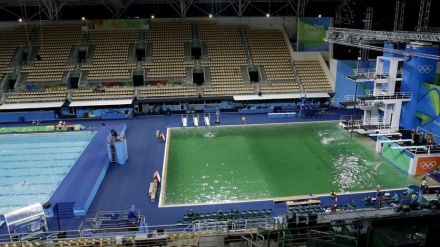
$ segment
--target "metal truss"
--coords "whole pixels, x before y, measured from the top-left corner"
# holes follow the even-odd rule
[[[440,56],[436,55],[412,52],[408,52],[396,49],[387,49],[381,46],[376,46],[360,43],[352,43],[349,41],[341,40],[327,39],[326,37],[325,41],[336,44],[365,49],[373,50],[383,52],[398,54],[405,56],[412,57],[420,57],[437,60],[440,60]]]
[[[416,42],[440,42],[440,33],[434,34],[436,33],[406,32],[378,31],[371,31],[358,29],[336,28],[329,28],[326,35],[325,41],[331,43],[365,49],[398,54],[406,56],[421,57],[438,60],[440,60],[440,56],[420,53],[410,52],[394,49],[386,49],[382,46],[377,46],[371,45],[368,43],[377,42],[400,42],[405,43],[413,41]]]
[[[27,13],[15,13],[8,7],[20,7],[20,9],[26,9],[26,7],[33,7],[37,6],[41,9],[37,14],[43,13],[51,20],[58,19],[58,13],[63,6],[99,5],[104,6],[108,9],[115,18],[120,18],[130,4],[169,4],[176,12],[181,17],[186,17],[187,10],[191,7],[196,8],[207,14],[220,15],[225,9],[232,9],[236,12],[237,16],[242,16],[246,10],[250,6],[264,14],[274,15],[284,8],[291,8],[296,16],[301,17],[305,15],[305,8],[310,1],[314,1],[319,2],[323,0],[0,0],[0,9],[8,12],[20,18],[31,19],[36,16],[23,16]],[[213,14],[213,8],[207,9],[207,4],[221,4],[222,8]],[[271,3],[282,3],[275,9],[271,9]],[[267,9],[261,9],[261,3],[267,3]],[[336,2],[339,0],[325,0],[327,2]],[[254,4],[259,3],[260,8]]]
[[[364,26],[364,30],[367,31],[371,31],[372,27],[373,13],[373,7],[368,7],[366,13],[365,12]],[[369,50],[367,49],[362,49],[361,52],[361,60],[364,61],[368,60],[369,54]],[[369,41],[366,41],[367,44],[369,44]]]
[[[394,20],[393,30],[395,31],[398,30],[402,30],[403,26],[404,15],[405,11],[405,1],[402,1],[400,5],[400,1],[396,1],[395,13]]]
[[[426,5],[425,6],[425,0],[421,0],[419,8],[418,22],[416,30],[419,31],[423,29],[421,28],[427,28],[428,26],[429,15],[430,15],[431,0],[427,0]],[[426,6],[426,9],[425,7]]]
[[[365,41],[378,41],[401,42],[409,42],[413,41],[417,42],[440,42],[440,33],[417,32],[393,31],[377,31],[357,29],[340,28],[330,27],[327,32],[325,40],[342,40],[349,41],[357,43]]]

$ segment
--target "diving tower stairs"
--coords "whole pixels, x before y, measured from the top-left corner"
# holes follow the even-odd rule
[[[400,83],[402,79],[403,58],[385,57],[377,57],[376,69],[358,69],[354,70],[354,74],[346,77],[356,84],[356,88],[355,95],[345,95],[346,102],[339,102],[341,107],[353,109],[353,115],[349,115],[341,116],[339,125],[350,132],[357,132],[361,134],[382,133],[388,133],[398,131],[402,107],[404,103],[412,101],[412,93],[396,91],[396,84]],[[361,83],[372,83],[374,84],[373,88],[365,91],[363,95],[358,95],[358,85]],[[356,114],[356,109],[363,110],[363,115]]]

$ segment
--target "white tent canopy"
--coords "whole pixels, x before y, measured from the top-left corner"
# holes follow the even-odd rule
[[[300,99],[301,97],[312,98],[327,98],[331,96],[327,93],[308,93],[306,94],[262,94],[261,96],[257,95],[239,95],[233,96],[234,100],[240,101],[251,100],[263,100],[284,99]]]
[[[118,99],[116,100],[103,100],[85,101],[74,101],[70,103],[69,107],[90,106],[96,106],[115,105],[127,105],[132,104],[133,100],[134,99]]]
[[[27,109],[33,109],[52,108],[57,108],[61,107],[64,103],[65,102],[43,102],[37,103],[39,102],[34,102],[32,103],[20,103],[8,104],[4,104],[0,106],[0,110],[4,110]]]

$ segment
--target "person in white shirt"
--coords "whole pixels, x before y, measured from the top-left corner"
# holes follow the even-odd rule
[[[421,186],[420,186],[423,193],[425,193],[426,188],[427,190],[427,184],[426,186],[427,180],[426,182],[426,177],[425,175],[422,179]]]
[[[122,246],[123,242],[123,237],[121,233],[117,233],[119,234],[117,236],[116,234],[115,241],[116,246]]]

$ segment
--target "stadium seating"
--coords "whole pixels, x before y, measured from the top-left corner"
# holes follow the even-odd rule
[[[253,63],[258,66],[263,66],[266,74],[267,80],[272,81],[294,81],[295,79],[292,68],[289,62],[291,55],[282,32],[275,29],[254,29],[246,28],[246,34],[252,56]]]
[[[66,72],[74,70],[75,65],[69,65],[67,64],[72,48],[83,40],[83,35],[80,24],[50,24],[43,24],[35,27],[38,31],[34,44],[38,49],[38,54],[41,58],[34,61],[33,66],[25,67],[22,68],[21,72],[28,73],[27,82],[39,83],[43,86],[50,85],[61,82]]]
[[[14,71],[14,67],[10,67],[8,66],[17,48],[27,44],[29,39],[29,34],[32,30],[32,27],[27,27],[23,26],[15,29],[5,30],[1,30],[0,33],[0,81],[3,76]]]
[[[181,21],[166,22],[162,21],[155,21],[150,23],[150,27],[146,34],[145,39],[147,43],[153,43],[152,56],[152,63],[144,63],[144,67],[146,71],[146,79],[165,78],[179,78],[181,79],[186,77],[186,68],[190,67],[194,67],[194,61],[185,61],[184,47],[185,42],[191,42],[192,38],[191,22]]]
[[[74,90],[72,96],[71,101],[88,100],[98,100],[119,99],[127,99],[134,98],[134,89],[132,88],[123,88],[116,87],[112,88],[104,88],[106,89],[98,92],[97,92],[90,89],[88,90]]]
[[[188,97],[186,96],[196,97],[197,95],[197,88],[195,87],[181,86],[147,86],[143,87],[139,87],[139,94],[138,98],[142,98],[163,97]]]
[[[331,92],[333,91],[321,65],[318,60],[295,60],[294,62],[299,76],[305,92]]]
[[[23,92],[17,93],[13,93],[5,94],[6,98],[5,104],[6,103],[19,103],[42,102],[61,102],[66,100],[66,98],[67,92],[65,88],[60,87],[55,90],[35,91]]]
[[[208,51],[209,61],[202,61],[202,65],[205,67],[209,67],[211,78],[211,82],[212,88],[208,87],[204,88],[204,95],[226,95],[249,94],[255,94],[255,88],[252,86],[245,86],[240,68],[247,66],[247,59],[244,46],[240,34],[240,26],[234,25],[218,25],[217,23],[209,22],[197,22],[198,30],[199,40],[205,43]],[[219,34],[221,34],[221,38],[219,38]]]
[[[95,31],[90,31],[89,42],[89,46],[94,47],[93,64],[83,64],[81,70],[88,71],[88,81],[111,81],[130,80],[132,70],[135,68],[136,63],[129,64],[128,61],[130,45],[138,43],[140,32],[139,30],[113,30],[109,31],[105,30],[99,30]]]
[[[299,93],[300,91],[299,87],[295,79],[294,73],[289,61],[291,57],[290,53],[282,32],[275,29],[254,29],[246,28],[246,35],[252,57],[253,64],[262,67],[268,81],[272,82],[270,86],[261,86],[259,90],[263,93]]]

